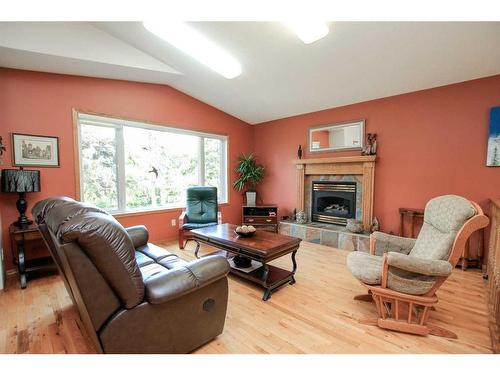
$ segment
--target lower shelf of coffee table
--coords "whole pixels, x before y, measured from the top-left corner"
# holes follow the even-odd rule
[[[230,272],[240,277],[244,278],[261,285],[267,288],[272,288],[278,285],[280,285],[293,280],[294,272],[270,265],[266,265],[269,269],[266,281],[264,278],[264,266],[262,266],[253,270],[249,272],[245,272],[236,267],[231,266]],[[210,255],[219,254],[224,256],[229,259],[235,258],[233,257],[235,256],[225,251],[217,251],[219,252],[208,254]]]

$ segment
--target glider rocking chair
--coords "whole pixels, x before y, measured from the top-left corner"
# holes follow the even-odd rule
[[[459,196],[447,195],[431,199],[426,205],[424,213],[424,222],[417,239],[400,237],[375,231],[370,237],[370,254],[359,252],[351,252],[347,258],[347,266],[350,271],[368,290],[368,294],[356,296],[356,300],[375,302],[378,317],[374,319],[364,319],[362,323],[376,325],[382,328],[420,335],[433,335],[451,338],[458,338],[453,332],[427,323],[429,314],[438,301],[436,292],[451,273],[463,251],[467,241],[473,232],[487,226],[489,221],[478,204]]]

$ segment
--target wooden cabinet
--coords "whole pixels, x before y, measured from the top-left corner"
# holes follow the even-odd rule
[[[247,225],[251,225],[257,228],[269,231],[278,232],[278,226],[277,213],[278,207],[274,204],[261,204],[263,205],[251,206],[242,206],[242,224]]]
[[[491,213],[490,217],[491,221],[491,229],[489,242],[487,271],[488,277],[488,304],[490,315],[490,329],[493,349],[496,353],[500,353],[500,199],[492,199],[491,204]]]

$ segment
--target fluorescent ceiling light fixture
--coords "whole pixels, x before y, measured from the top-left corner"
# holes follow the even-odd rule
[[[306,44],[310,44],[326,36],[329,32],[329,28],[327,24],[323,22],[311,21],[299,21],[295,22],[288,22],[284,23]]]
[[[242,71],[240,63],[232,56],[206,37],[185,23],[183,22],[157,21],[145,21],[142,25],[149,31],[208,67],[228,79],[234,78],[240,75]]]

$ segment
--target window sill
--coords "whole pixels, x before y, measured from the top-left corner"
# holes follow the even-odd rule
[[[147,209],[130,211],[111,213],[114,218],[119,218],[148,215],[156,214],[160,214],[174,212],[185,209],[185,206],[180,206],[176,207],[160,208],[151,209]],[[221,207],[228,206],[230,203],[221,203],[217,206]]]

